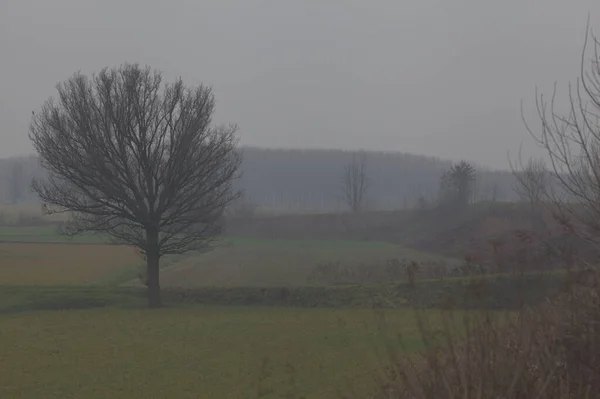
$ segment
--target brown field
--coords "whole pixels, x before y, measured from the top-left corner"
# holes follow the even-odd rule
[[[0,243],[0,285],[46,285],[79,284],[90,283],[107,277],[122,270],[136,265],[141,261],[134,248],[125,246],[103,245],[68,244],[16,243]]]

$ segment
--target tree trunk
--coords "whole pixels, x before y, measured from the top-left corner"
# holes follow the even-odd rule
[[[147,232],[147,265],[148,299],[148,306],[151,308],[157,308],[161,306],[160,286],[159,275],[159,262],[160,258],[158,244],[158,232],[149,230]]]

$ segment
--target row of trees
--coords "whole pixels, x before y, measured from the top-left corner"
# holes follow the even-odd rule
[[[244,200],[262,210],[278,212],[337,212],[349,209],[339,188],[344,168],[352,159],[353,152],[343,150],[311,149],[268,149],[242,146],[238,149],[243,153],[243,161],[240,167],[241,178],[234,181],[233,186],[244,193]],[[438,199],[440,176],[451,167],[451,162],[436,158],[405,153],[372,151],[365,151],[355,154],[356,158],[363,155],[367,160],[369,182],[368,209],[373,210],[415,209],[420,195],[432,203]],[[30,188],[32,177],[43,177],[47,175],[35,156],[4,159],[0,159],[0,202],[5,203],[39,203],[39,198]],[[474,201],[485,201],[495,198],[499,200],[514,201],[519,199],[512,189],[515,180],[510,171],[492,170],[477,165],[476,180],[473,189]],[[13,196],[15,186],[22,194],[20,198]],[[20,178],[14,178],[16,169],[21,169]]]
[[[474,193],[475,193],[476,171],[475,166],[464,160],[451,166],[441,177],[440,182],[439,197],[437,201],[437,206],[457,209],[462,209],[475,200]],[[345,166],[341,184],[342,198],[352,212],[357,213],[365,210],[368,206],[368,193],[370,187],[370,183],[367,171],[367,162],[365,152],[353,154],[352,160]],[[422,197],[418,204],[420,208],[427,208],[432,206],[426,198]]]

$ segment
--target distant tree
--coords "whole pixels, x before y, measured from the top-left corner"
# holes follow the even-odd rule
[[[24,184],[23,167],[20,162],[16,161],[13,165],[10,176],[10,182],[9,180],[10,188],[10,199],[11,203],[16,204],[20,202],[23,198],[24,190]]]
[[[205,247],[220,230],[223,211],[228,203],[238,196],[232,188],[232,181],[236,178],[241,156],[236,150],[236,127],[210,127],[214,108],[214,98],[210,89],[204,86],[186,88],[181,80],[163,85],[161,72],[128,64],[117,68],[105,69],[89,78],[79,73],[57,86],[58,98],[49,100],[32,118],[30,137],[49,178],[33,180],[33,188],[43,202],[48,213],[69,212],[72,218],[62,231],[70,236],[84,232],[106,233],[117,242],[131,245],[139,249],[146,261],[149,307],[160,307],[159,261],[163,255],[180,253]]]
[[[456,207],[463,207],[467,205],[472,201],[474,190],[475,175],[476,169],[468,162],[463,160],[456,164],[452,165],[448,171],[442,175],[440,183],[441,204]]]
[[[351,211],[356,213],[365,209],[366,207],[369,184],[367,173],[366,154],[363,152],[352,154],[352,160],[345,166],[342,181],[342,193],[345,204],[349,207]]]

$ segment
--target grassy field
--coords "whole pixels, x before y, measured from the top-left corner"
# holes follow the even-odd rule
[[[374,390],[386,359],[385,342],[394,342],[392,336],[400,330],[406,338],[404,342],[411,348],[418,348],[420,344],[409,310],[390,310],[385,313],[385,324],[370,310],[210,307],[192,307],[157,311],[114,309],[99,309],[75,311],[53,311],[0,315],[0,398],[7,398],[166,398],[338,398],[348,393],[367,394]]]
[[[446,260],[449,264],[455,261],[408,249],[389,243],[366,241],[275,240],[242,238],[227,238],[214,243],[211,251],[163,258],[163,266],[171,266],[164,269],[161,279],[163,285],[172,287],[233,286],[297,286],[306,285],[309,274],[319,264],[339,261],[346,265],[382,263],[390,259],[431,260]],[[140,284],[137,276],[141,259],[135,255],[135,251],[126,247],[106,245],[108,238],[91,234],[72,238],[59,235],[55,225],[26,227],[18,226],[0,226],[0,284],[73,284],[84,283],[117,284],[121,283]]]
[[[244,286],[301,286],[309,284],[307,280],[311,272],[318,264],[341,261],[344,265],[351,265],[383,263],[390,259],[431,260],[442,260],[442,258],[387,243],[378,242],[297,240],[268,240],[241,238],[231,238],[217,244],[214,250],[208,253],[187,257],[164,271],[161,278],[164,286],[183,287],[219,286],[223,287]],[[454,260],[444,259],[450,264]]]
[[[386,243],[364,242],[229,238],[216,243],[212,251],[165,258],[162,281],[167,308],[151,311],[144,309],[145,290],[134,287],[118,287],[134,278],[139,269],[140,259],[133,248],[105,244],[104,237],[84,236],[72,241],[58,235],[54,226],[25,227],[3,226],[0,232],[0,398],[262,398],[340,398],[350,394],[365,398],[378,388],[383,366],[387,364],[386,344],[396,344],[400,332],[410,352],[422,346],[410,309],[366,310],[382,291],[380,287],[311,287],[306,285],[308,273],[318,264],[338,261],[348,264],[383,262],[389,259],[439,260],[440,258]],[[396,286],[388,286],[385,294],[403,304],[410,295]],[[434,300],[448,290],[441,284],[422,299],[423,303]],[[429,310],[436,322],[439,313]]]

